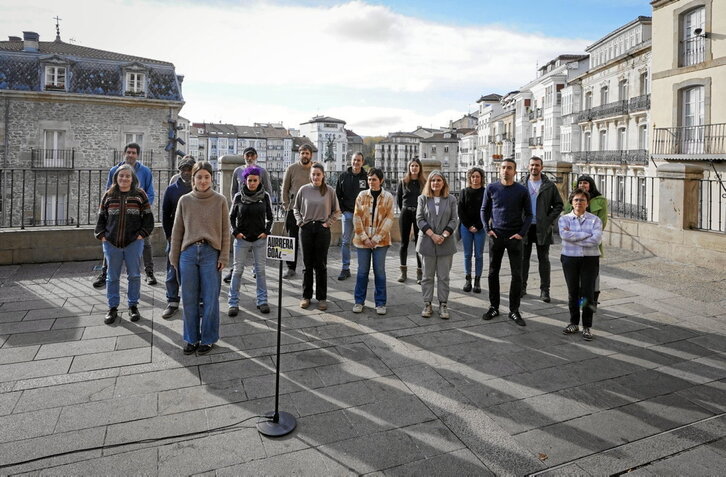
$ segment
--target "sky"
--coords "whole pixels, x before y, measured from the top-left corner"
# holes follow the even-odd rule
[[[649,0],[473,0],[443,2],[439,0],[370,0],[336,1],[328,0],[226,1],[149,0],[41,1],[0,0],[0,37],[21,36],[23,31],[39,32],[41,42],[55,39],[55,16],[60,16],[61,39],[85,46],[175,63],[177,74],[184,75],[183,92],[186,102],[180,114],[194,122],[218,122],[250,125],[255,122],[280,122],[292,129],[316,115],[332,116],[348,122],[346,127],[364,136],[414,130],[417,126],[440,127],[476,109],[476,100],[489,93],[507,94],[536,78],[536,68],[561,54],[581,54],[588,45],[640,15],[651,16]]]

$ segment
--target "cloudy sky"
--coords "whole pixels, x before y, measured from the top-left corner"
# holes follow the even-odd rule
[[[0,0],[0,36],[22,36],[22,31],[37,31],[44,42],[55,38],[54,16],[61,16],[61,39],[85,46],[173,62],[178,73],[185,76],[183,89],[186,102],[181,114],[195,122],[223,122],[239,124],[282,121],[286,127],[295,127],[317,114],[339,117],[360,135],[375,135],[422,126],[441,126],[476,108],[476,100],[483,94],[514,91],[535,77],[536,67],[561,54],[582,52],[587,45],[640,15],[650,15],[649,0],[468,0],[444,2],[440,0],[340,1],[319,0],[239,1],[164,1],[120,0],[72,1]]]

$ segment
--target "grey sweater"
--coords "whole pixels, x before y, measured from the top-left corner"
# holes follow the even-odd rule
[[[327,189],[325,195],[321,195],[320,190],[310,183],[301,187],[295,196],[293,208],[294,215],[298,226],[302,226],[313,221],[322,221],[330,225],[340,216],[340,210],[338,201],[334,189],[326,184]]]

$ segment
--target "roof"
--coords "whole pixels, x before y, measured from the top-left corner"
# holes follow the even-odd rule
[[[82,58],[87,58],[108,60],[124,62],[138,62],[159,65],[163,65],[173,67],[172,63],[163,61],[92,48],[64,42],[59,40],[51,41],[38,41],[39,48],[39,52],[23,52],[24,43],[23,40],[7,41],[0,41],[0,51],[17,52],[22,52],[28,54],[43,55],[54,54]]]
[[[492,93],[485,96],[480,97],[480,99],[476,101],[478,102],[476,103],[483,102],[498,102],[502,99],[501,95],[494,93]]]
[[[342,120],[336,118],[325,116],[314,116],[312,119],[302,124],[315,123],[324,122],[333,123],[337,123],[346,124],[346,122]]]
[[[362,137],[358,135],[351,130],[343,128],[346,133],[346,136],[349,141],[353,140],[357,142],[362,142]]]
[[[602,43],[615,36],[625,30],[639,23],[652,23],[652,17],[648,16],[638,16],[637,18],[620,27],[601,38],[584,49],[587,52],[591,52],[590,51],[598,46]]]
[[[458,138],[456,133],[452,133],[446,132],[448,133],[437,133],[430,137],[421,139],[420,142],[425,143],[458,143]],[[443,136],[446,134],[450,134],[452,137],[447,138]]]
[[[302,137],[293,137],[293,151],[298,152],[301,145],[305,144],[310,145],[315,153],[319,150],[317,148],[309,138],[305,136],[300,136]]]

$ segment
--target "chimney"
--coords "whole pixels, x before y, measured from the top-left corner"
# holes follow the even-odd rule
[[[23,40],[20,37],[16,36],[9,36],[9,41],[14,42],[19,42]]]
[[[35,32],[31,32],[23,31],[23,38],[24,42],[23,51],[32,52],[39,52],[39,34]]]

